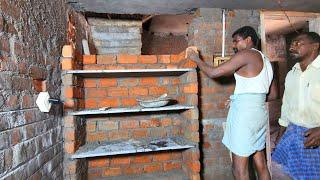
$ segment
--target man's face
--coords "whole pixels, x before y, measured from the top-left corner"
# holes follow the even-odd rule
[[[300,35],[293,39],[293,40],[290,45],[289,52],[290,52],[290,56],[300,61],[301,60],[306,56],[310,54],[313,50],[313,47],[312,47],[314,43],[311,42],[306,36],[307,35]]]
[[[245,49],[247,46],[246,39],[244,39],[240,36],[239,35],[235,35],[233,38],[233,49],[235,53],[236,53],[241,50]]]

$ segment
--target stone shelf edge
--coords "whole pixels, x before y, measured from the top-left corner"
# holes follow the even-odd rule
[[[181,75],[187,72],[195,71],[195,69],[189,68],[185,68],[183,69],[134,69],[114,70],[67,70],[62,73],[67,74],[72,74],[84,77],[106,77],[104,76],[113,77],[120,77],[145,76],[149,75],[156,76],[161,76],[165,75],[172,76]]]
[[[181,137],[167,137],[165,138],[161,138],[145,140],[135,140],[131,139],[126,141],[105,142],[95,143],[89,143],[83,146],[76,152],[70,157],[75,159],[84,158],[96,157],[103,156],[108,156],[126,154],[140,153],[160,151],[169,150],[173,150],[186,149],[195,147],[195,145],[189,143]]]
[[[154,108],[145,108],[138,106],[139,107],[125,108],[112,108],[105,110],[85,110],[81,111],[69,112],[68,115],[78,116],[91,115],[110,114],[128,113],[137,112],[149,112],[166,111],[179,110],[183,110],[194,109],[194,106],[186,105],[169,105],[171,106],[166,106]]]

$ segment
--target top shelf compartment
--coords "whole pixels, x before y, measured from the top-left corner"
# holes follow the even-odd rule
[[[68,74],[72,74],[83,77],[87,78],[106,77],[134,77],[155,76],[178,76],[191,71],[195,71],[195,69],[189,68],[185,68],[183,69],[135,69],[115,70],[68,70],[63,73]]]

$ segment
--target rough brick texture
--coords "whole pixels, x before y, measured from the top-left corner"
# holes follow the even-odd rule
[[[57,106],[53,107],[50,113],[41,113],[38,109],[35,104],[38,92],[43,89],[39,88],[39,83],[46,79],[46,89],[52,97],[58,98],[60,95],[60,66],[59,62],[62,46],[66,43],[67,21],[67,9],[65,0],[38,1],[0,0],[0,93],[3,100],[4,104],[0,103],[0,179],[63,179],[63,154],[61,113],[61,109]]]
[[[81,117],[67,116],[67,112],[85,108],[84,91],[84,82],[83,78],[69,74],[62,74],[61,98],[64,100],[64,110],[65,116],[63,117],[64,125],[64,130],[63,134],[64,140],[64,171],[63,173],[64,179],[72,179],[76,180],[81,179],[87,179],[87,161],[84,159],[71,159],[70,156],[79,149],[79,147],[85,144],[86,128],[86,124],[85,119]],[[68,29],[67,36],[69,45],[65,45],[64,48],[71,46],[70,53],[64,54],[62,50],[62,60],[67,59],[67,63],[70,65],[64,65],[65,61],[61,61],[62,69],[64,70],[81,69],[84,64],[94,64],[98,61],[95,55],[82,55],[82,39],[87,39],[89,42],[89,47],[91,52],[95,52],[95,48],[92,45],[91,36],[87,34],[89,28],[85,18],[82,14],[71,11],[68,16]],[[73,54],[70,58],[69,54]]]
[[[187,36],[185,35],[178,35],[166,33],[161,33],[156,34],[145,31],[142,35],[142,54],[177,54],[181,52],[186,49],[188,45]]]
[[[129,77],[124,76],[116,77],[82,78],[76,76],[68,75],[63,76],[62,96],[64,100],[74,102],[74,106],[64,108],[68,110],[95,109],[103,107],[133,107],[138,105],[137,98],[155,97],[160,95],[166,93],[179,104],[194,105],[195,109],[188,110],[183,112],[177,112],[169,113],[165,112],[134,114],[128,114],[87,117],[83,118],[70,116],[64,116],[65,126],[64,133],[66,158],[71,156],[84,143],[120,141],[132,139],[162,138],[167,137],[182,136],[196,147],[189,150],[179,151],[158,152],[142,154],[133,154],[110,157],[93,158],[88,160],[87,174],[89,179],[102,178],[106,178],[116,176],[125,176],[146,173],[158,173],[176,170],[184,170],[186,175],[190,177],[195,177],[199,176],[200,168],[198,144],[199,140],[199,115],[197,107],[198,101],[198,84],[196,71],[191,71],[178,76],[155,76]],[[174,55],[130,55],[126,54],[108,55],[98,55],[94,56],[95,61],[90,61],[90,63],[83,63],[83,69],[152,69],[157,68],[161,69],[172,68],[195,68],[195,64],[186,59],[184,64],[183,61],[186,52]],[[70,177],[77,175],[69,171],[70,168],[84,170],[84,166],[80,167],[80,163],[65,160],[66,170]],[[190,154],[195,154],[193,159],[188,158]],[[83,62],[89,56],[83,56]],[[82,106],[79,102],[84,102]],[[79,125],[80,121],[84,125]],[[72,60],[76,61],[74,57]]]
[[[202,122],[202,133],[200,137],[201,141],[200,145],[202,150],[201,154],[203,167],[202,170],[202,175],[204,179],[230,179],[231,169],[230,159],[226,148],[221,144],[222,134],[223,134],[221,122],[227,115],[227,109],[224,104],[228,100],[230,95],[233,93],[234,85],[233,77],[227,78],[222,78],[215,80],[210,79],[201,72],[199,74],[199,98],[199,115]],[[222,23],[221,21],[222,9],[200,8],[198,14],[201,16],[195,17],[189,27],[188,40],[188,44],[197,46],[203,55],[204,59],[208,64],[213,65],[213,60],[214,56],[221,56],[221,51]],[[259,23],[259,14],[257,11],[247,10],[235,10],[227,12],[226,21],[226,54],[229,55],[233,54],[232,47],[232,38],[231,36],[234,31],[244,25],[249,25],[253,27],[257,30]],[[206,127],[208,123],[214,125],[212,128]],[[222,120],[218,118],[223,118]]]

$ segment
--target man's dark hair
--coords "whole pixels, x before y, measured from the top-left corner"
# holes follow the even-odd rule
[[[232,37],[236,36],[237,35],[243,38],[244,39],[250,36],[255,47],[256,45],[257,47],[259,38],[258,36],[255,30],[255,29],[250,26],[245,26],[243,27],[242,27],[235,31],[232,35]]]
[[[313,43],[319,43],[320,46],[320,38],[319,34],[318,34],[315,32],[302,32],[298,34],[298,36],[303,35],[305,35],[307,38],[309,40]]]

